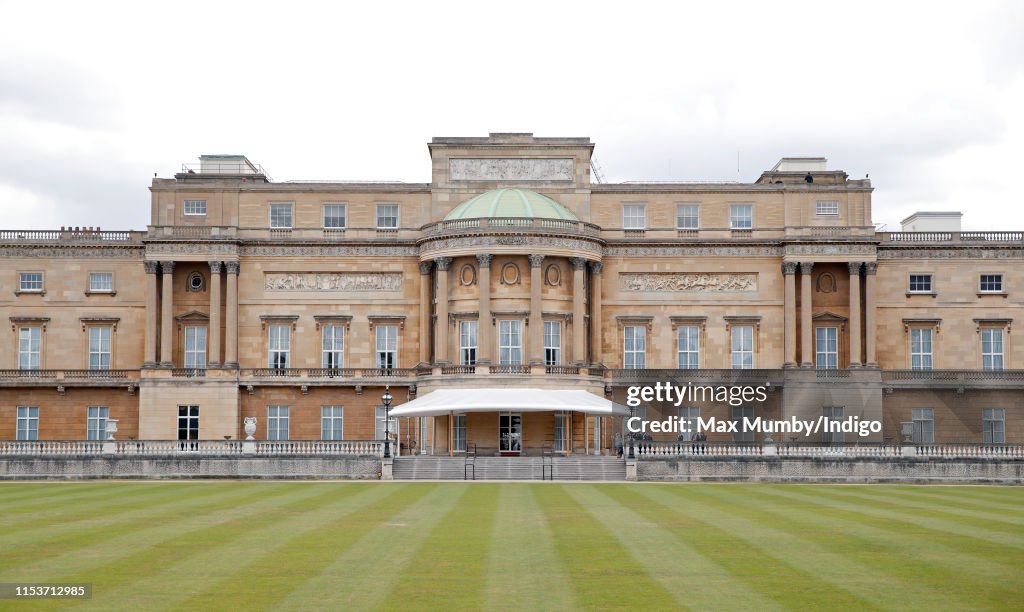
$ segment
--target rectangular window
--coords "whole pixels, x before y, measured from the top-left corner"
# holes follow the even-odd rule
[[[983,442],[987,444],[1005,444],[1005,409],[983,409]]]
[[[184,200],[184,215],[189,216],[202,216],[207,214],[207,202],[204,200],[189,199],[191,200]]]
[[[646,366],[646,328],[643,326],[624,326],[624,369],[644,369]]]
[[[23,272],[19,274],[19,290],[22,292],[39,292],[43,291],[43,276],[42,272]]]
[[[38,407],[30,406],[17,406],[16,439],[19,440],[31,441],[38,440]]]
[[[555,366],[561,364],[561,323],[557,321],[544,321],[544,358],[546,366]]]
[[[700,416],[700,407],[679,407],[677,415],[680,420],[680,425],[683,426],[678,438],[681,440],[692,440],[698,429],[698,420]]]
[[[452,416],[452,450],[455,452],[467,452],[467,439],[466,418],[466,414],[456,414]]]
[[[838,369],[838,327],[815,327],[816,345],[816,367],[819,369]]]
[[[476,365],[477,361],[478,337],[477,339],[478,325],[478,321],[461,321],[459,326],[460,332],[460,364],[468,366]]]
[[[749,204],[734,204],[730,206],[730,229],[752,229],[753,219],[753,206]]]
[[[344,367],[344,325],[339,325],[327,324],[322,327],[322,367],[325,369],[340,369]]]
[[[677,207],[677,229],[684,230],[695,230],[699,228],[699,205],[693,204],[679,204]]]
[[[1003,292],[1003,274],[982,274],[980,277],[980,292]]]
[[[839,202],[834,200],[816,201],[816,215],[827,215],[831,216],[839,214]]]
[[[178,440],[199,440],[199,406],[195,405],[178,405]]]
[[[753,338],[754,326],[732,326],[731,331],[732,365],[732,369],[752,369],[754,366],[753,353]]]
[[[932,329],[926,328],[914,328],[910,330],[911,334],[911,368],[914,370],[932,370]]]
[[[107,438],[106,431],[106,423],[109,416],[109,407],[103,406],[89,406],[87,409],[87,440],[104,440]]]
[[[391,325],[380,325],[376,327],[376,344],[377,368],[390,369],[397,367],[397,335],[398,327]]]
[[[268,368],[281,369],[289,368],[290,360],[290,325],[271,325],[268,329]]]
[[[105,272],[98,273],[89,273],[89,292],[106,292],[108,293],[113,291],[113,273]]]
[[[398,419],[388,413],[387,418],[388,422],[386,431],[385,424],[385,417],[386,411],[384,406],[375,406],[375,440],[385,440],[385,433],[389,433],[393,442],[399,439]],[[398,449],[392,444],[392,451],[396,453]]]
[[[399,226],[399,204],[377,204],[377,229],[397,229]]]
[[[88,351],[88,366],[90,370],[103,370],[110,369],[111,365],[111,345],[112,327],[92,327],[88,328],[89,340]]]
[[[520,365],[522,361],[521,321],[517,320],[500,320],[499,325],[499,363],[502,365]]]
[[[553,451],[558,452],[565,452],[567,449],[567,436],[569,425],[569,413],[564,411],[556,411],[554,415],[553,440]]]
[[[677,348],[678,368],[683,369],[700,369],[699,348],[700,326],[681,326],[677,328]]]
[[[1002,370],[1004,366],[1004,355],[1003,332],[1002,328],[981,328],[982,360],[982,370]]]
[[[909,277],[909,292],[913,293],[917,292],[924,293],[928,293],[932,292],[932,274],[911,274]]]
[[[344,439],[343,434],[343,406],[321,406],[321,439],[337,441]]]
[[[323,227],[326,229],[344,229],[346,226],[346,205],[342,204],[325,204],[323,207]]]
[[[19,340],[18,357],[19,369],[24,370],[38,370],[41,366],[41,328],[37,327],[26,327],[19,329]]]
[[[933,410],[930,408],[912,408],[913,433],[912,442],[922,444],[934,444],[934,423]]]
[[[733,432],[732,437],[734,442],[754,442],[754,429],[747,426],[752,424],[754,411],[752,406],[738,406],[732,407],[731,412],[732,421],[737,423],[737,427],[735,432]]]
[[[281,441],[289,439],[289,406],[273,406],[268,406],[267,431],[267,440]]]
[[[205,369],[207,364],[207,328],[202,326],[186,326],[184,329],[185,340],[184,363],[184,368],[188,368]]]
[[[292,203],[270,203],[270,227],[273,229],[289,229],[293,227],[292,222]]]
[[[838,423],[842,421],[844,414],[844,408],[840,406],[827,406],[822,409],[823,418],[826,422],[837,424],[831,426],[832,430],[836,428]],[[841,431],[837,432],[829,431],[823,431],[823,443],[827,445],[835,444],[840,446],[844,441],[844,435]]]
[[[646,205],[642,204],[623,204],[623,227],[626,229],[644,229],[646,225]]]

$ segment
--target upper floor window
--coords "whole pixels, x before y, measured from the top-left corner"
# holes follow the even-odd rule
[[[730,229],[752,229],[753,221],[753,205],[749,204],[734,204],[730,206]]]
[[[677,207],[677,213],[676,217],[677,223],[677,229],[684,230],[694,230],[699,228],[699,205],[693,204],[679,204]]]
[[[560,365],[561,361],[560,357],[561,351],[561,323],[557,321],[544,321],[544,355],[545,365],[550,366]]]
[[[1003,329],[999,328],[982,328],[981,333],[982,363],[982,369],[987,370],[1002,370],[1004,359]]]
[[[346,226],[346,204],[325,204],[323,207],[323,227],[326,229],[344,229]]]
[[[815,327],[816,349],[816,368],[821,369],[838,369],[838,327]]]
[[[268,368],[284,369],[289,367],[290,361],[290,325],[270,325],[268,328]]]
[[[522,362],[522,349],[521,330],[522,322],[518,320],[501,320],[499,323],[499,363],[502,365],[520,365]]]
[[[327,324],[322,327],[322,367],[326,369],[339,369],[344,367],[344,325]]]
[[[677,328],[677,345],[678,367],[681,369],[700,369],[699,346],[700,326],[681,326]]]
[[[478,325],[477,321],[468,320],[464,321],[460,321],[459,330],[460,328],[460,364],[469,366],[476,365],[477,361],[478,339],[477,340]]]
[[[909,277],[909,292],[914,293],[930,293],[933,291],[932,278],[932,274],[911,274]]]
[[[113,291],[113,273],[107,272],[97,272],[89,274],[89,292],[102,292],[109,293]]]
[[[1003,292],[1003,274],[982,274],[980,277],[980,284],[979,288],[981,292]]]
[[[273,229],[289,229],[293,227],[292,210],[292,203],[272,203],[270,206],[270,227]]]
[[[626,326],[623,328],[624,348],[624,369],[642,369],[646,368],[646,328],[643,326]]]
[[[184,215],[189,216],[203,216],[207,214],[207,204],[206,200],[190,199],[192,200],[184,200]]]
[[[646,225],[646,205],[642,204],[623,204],[623,227],[626,229],[644,229]]]
[[[933,362],[932,343],[932,336],[933,330],[930,328],[914,328],[910,330],[911,338],[911,368],[914,370],[931,370]]]
[[[202,369],[206,368],[207,350],[207,328],[203,326],[186,326],[184,329],[184,367],[189,368]]]
[[[43,282],[43,272],[21,272],[19,275],[19,290],[22,292],[42,292],[44,287]]]
[[[26,370],[38,370],[41,366],[40,362],[41,350],[41,327],[24,327],[19,329],[19,340],[18,357],[19,369]]]
[[[107,326],[88,327],[88,368],[91,370],[103,370],[110,369],[111,365],[111,346],[112,328]]]
[[[1005,409],[995,409],[987,408],[983,410],[983,443],[990,444],[1005,444]]]
[[[839,202],[834,200],[816,201],[816,214],[826,216],[834,216],[839,214]]]
[[[391,369],[397,367],[397,335],[398,327],[393,325],[379,325],[375,327],[376,331],[376,364],[378,368],[387,369]]]
[[[397,229],[399,226],[399,204],[377,204],[377,229]]]
[[[34,441],[38,440],[39,410],[38,406],[18,406],[16,416],[16,440]]]
[[[753,358],[754,352],[754,338],[753,340],[754,327],[745,325],[736,325],[731,328],[732,369],[752,369],[754,366]]]

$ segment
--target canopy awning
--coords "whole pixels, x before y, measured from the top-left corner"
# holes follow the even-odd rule
[[[495,388],[477,388],[473,389],[444,389],[436,390],[416,399],[390,409],[390,415],[397,417],[437,416],[458,413],[495,412],[499,411],[528,412],[573,411],[602,416],[629,415],[628,408],[583,390],[556,390],[531,388],[519,389]]]

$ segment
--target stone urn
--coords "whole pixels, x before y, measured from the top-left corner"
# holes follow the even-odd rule
[[[105,429],[107,436],[107,441],[115,441],[115,435],[118,431],[118,419],[107,419],[106,422]]]
[[[247,436],[246,440],[254,440],[254,435],[256,431],[256,424],[257,420],[256,417],[244,417],[244,431]]]

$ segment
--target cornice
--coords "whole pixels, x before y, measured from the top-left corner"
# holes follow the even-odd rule
[[[77,244],[72,245],[52,244],[36,244],[0,245],[0,257],[25,257],[80,258],[128,258],[142,260],[145,249],[143,244],[110,245],[97,245],[93,246]]]
[[[877,256],[879,260],[909,259],[953,259],[957,258],[972,259],[1024,259],[1024,248],[1018,245],[996,246],[988,243],[984,246],[976,245],[954,245],[945,244],[930,246],[902,246],[880,245],[877,250]]]

